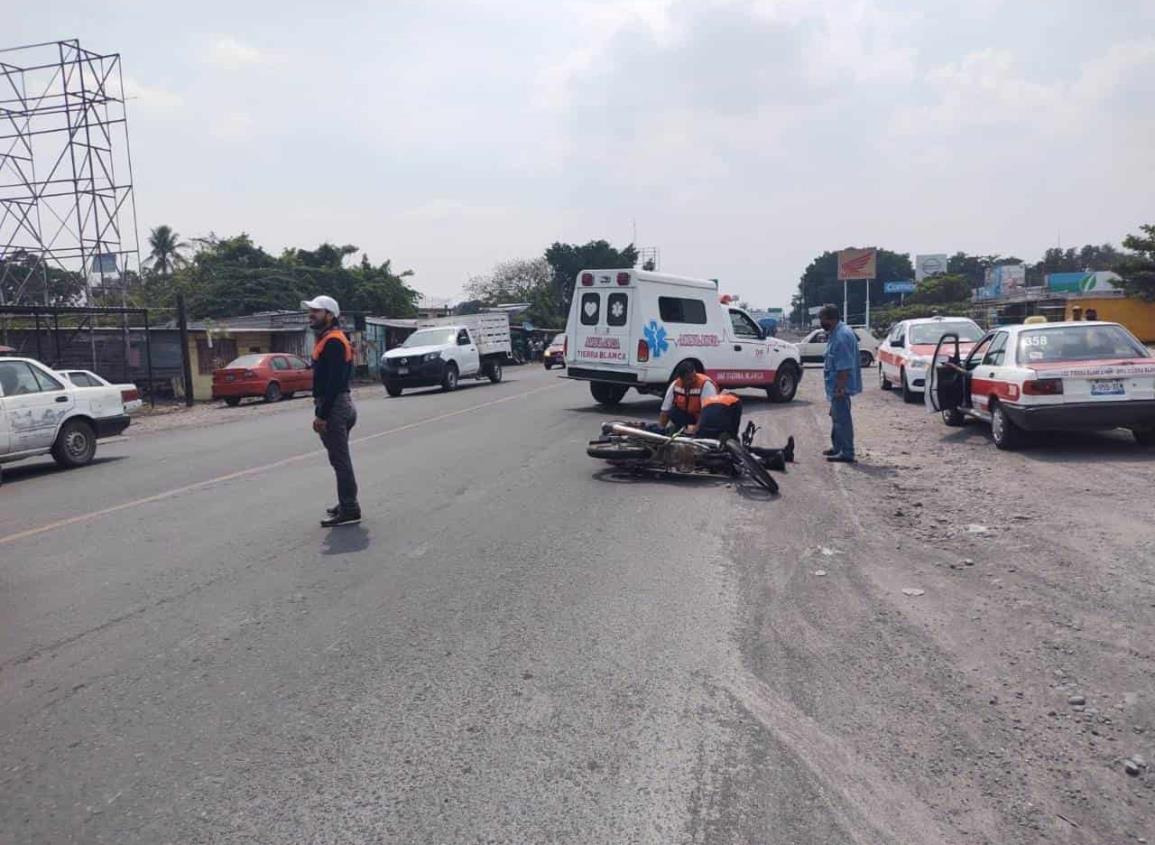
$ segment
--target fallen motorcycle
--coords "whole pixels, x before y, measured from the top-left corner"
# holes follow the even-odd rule
[[[719,439],[694,437],[680,433],[668,434],[653,430],[645,424],[613,421],[602,424],[602,438],[588,442],[587,453],[590,457],[607,461],[612,465],[637,472],[652,471],[689,474],[700,473],[722,474],[734,477],[745,476],[772,493],[778,492],[779,487],[767,468],[785,469],[785,462],[793,462],[793,437],[785,449],[761,449],[752,445],[758,427],[751,421],[740,438],[728,436]]]

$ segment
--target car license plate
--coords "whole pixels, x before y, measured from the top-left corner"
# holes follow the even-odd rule
[[[406,367],[399,367],[398,370],[398,374],[401,375],[406,375],[409,373],[409,369]]]
[[[1125,391],[1123,381],[1118,379],[1106,379],[1102,380],[1094,380],[1091,384],[1091,396],[1118,395],[1124,395]]]

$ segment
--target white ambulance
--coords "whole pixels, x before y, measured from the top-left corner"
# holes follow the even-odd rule
[[[803,371],[798,346],[768,336],[748,313],[720,296],[716,282],[635,269],[585,270],[577,277],[565,338],[565,357],[568,377],[588,381],[594,400],[605,405],[617,405],[631,388],[648,395],[663,395],[679,363],[689,360],[724,388],[756,388],[766,390],[773,401],[786,402],[793,400]]]

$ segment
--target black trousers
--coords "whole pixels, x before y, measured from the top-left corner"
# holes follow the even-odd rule
[[[358,508],[358,488],[349,447],[349,436],[357,421],[357,413],[349,393],[341,393],[335,401],[328,417],[326,430],[320,437],[327,451],[330,463],[335,473],[339,504],[344,509]]]

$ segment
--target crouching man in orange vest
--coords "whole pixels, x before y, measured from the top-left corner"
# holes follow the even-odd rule
[[[319,296],[312,300],[302,301],[301,306],[309,311],[310,326],[317,338],[312,355],[313,367],[313,392],[315,411],[313,430],[320,435],[336,477],[339,504],[328,509],[327,516],[321,523],[324,528],[359,523],[361,519],[357,485],[349,448],[349,435],[357,420],[357,413],[351,398],[350,389],[354,358],[352,346],[339,324],[340,309],[335,299],[327,296]]]
[[[719,392],[715,383],[707,376],[698,372],[693,362],[684,360],[675,370],[675,376],[666,393],[661,408],[658,424],[663,429],[686,429],[697,424],[704,400],[717,396]]]

